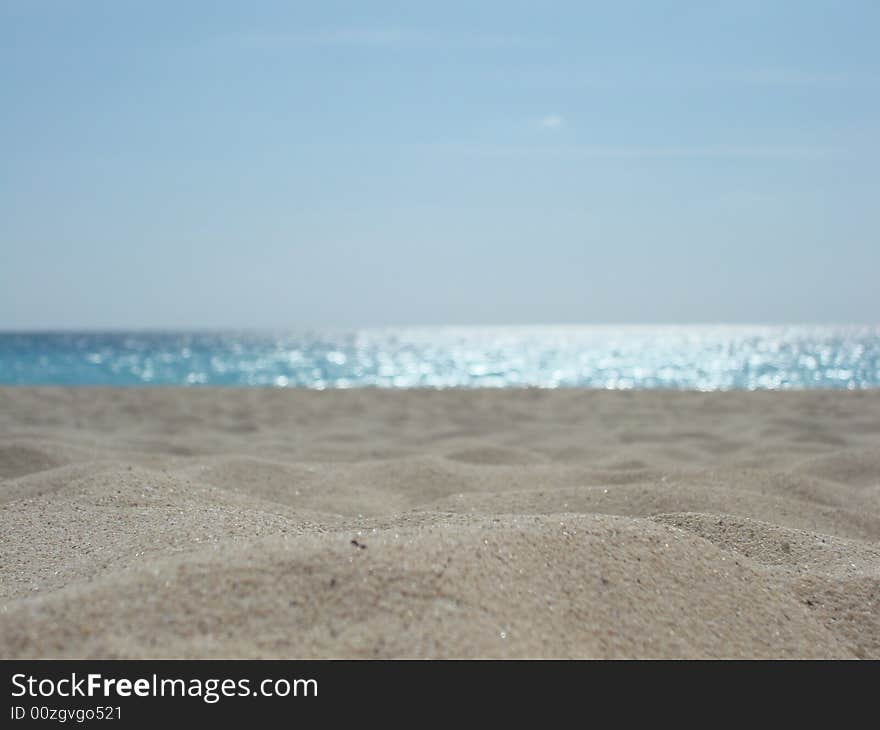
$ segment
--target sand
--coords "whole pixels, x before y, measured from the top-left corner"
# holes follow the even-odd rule
[[[0,657],[282,657],[611,657],[880,658],[880,392],[696,393],[563,390],[479,391],[301,391],[258,389],[186,389],[0,388]]]

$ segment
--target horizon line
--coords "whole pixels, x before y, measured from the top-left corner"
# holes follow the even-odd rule
[[[236,326],[180,326],[88,327],[52,327],[0,328],[0,336],[12,335],[97,334],[189,334],[238,332],[245,333],[298,333],[314,331],[335,331],[356,332],[394,330],[440,330],[459,329],[476,330],[511,329],[634,328],[787,328],[835,328],[871,328],[880,327],[880,322],[835,321],[831,322],[803,321],[770,322],[754,321],[743,322],[727,321],[701,322],[691,321],[646,322],[631,321],[618,323],[610,322],[551,322],[535,323],[403,324],[371,325],[356,326],[348,325]]]

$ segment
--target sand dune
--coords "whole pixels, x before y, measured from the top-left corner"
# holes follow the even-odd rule
[[[880,394],[876,392],[712,393],[565,391],[290,391],[255,389],[129,389],[1,388],[0,393],[0,657],[880,657]]]

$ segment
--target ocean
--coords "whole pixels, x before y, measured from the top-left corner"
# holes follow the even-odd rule
[[[256,332],[244,331],[184,332],[126,332],[0,333],[0,385],[201,385],[323,388],[582,387],[609,389],[693,389],[707,391],[737,389],[859,389],[880,387],[880,326],[528,326],[524,327],[473,327],[397,328],[351,331]]]

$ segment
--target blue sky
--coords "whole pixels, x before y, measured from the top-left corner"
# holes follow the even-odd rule
[[[0,0],[0,328],[267,327],[615,322],[877,322],[880,302],[880,176],[880,2],[588,2],[354,3]]]

